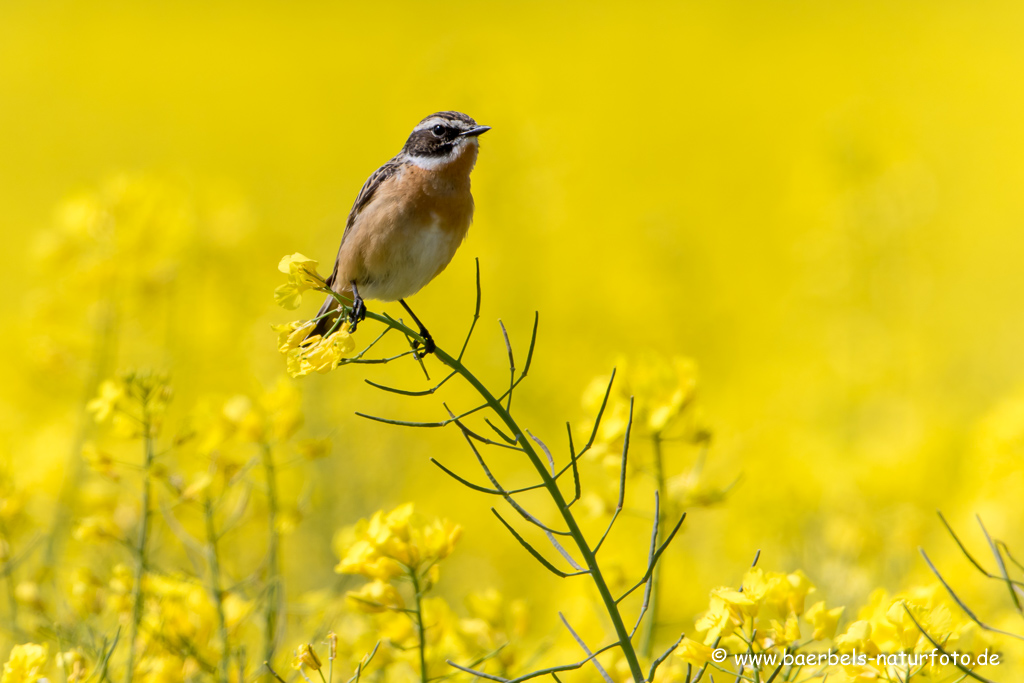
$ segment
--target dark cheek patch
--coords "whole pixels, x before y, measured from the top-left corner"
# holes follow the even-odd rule
[[[443,156],[449,154],[453,148],[453,144],[435,136],[431,131],[417,131],[412,134],[405,145],[405,152],[409,154],[417,156],[432,157]]]

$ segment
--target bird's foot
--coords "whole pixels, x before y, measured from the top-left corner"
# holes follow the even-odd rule
[[[422,330],[421,333],[423,340],[422,342],[418,341],[413,341],[413,351],[418,360],[435,352],[436,346],[434,341],[430,334],[426,330]]]
[[[356,297],[350,310],[348,315],[349,329],[350,332],[355,332],[359,323],[365,319],[367,310],[364,302],[361,297]]]

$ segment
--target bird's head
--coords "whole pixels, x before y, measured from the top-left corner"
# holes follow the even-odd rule
[[[460,112],[446,111],[432,114],[424,119],[414,128],[403,149],[403,153],[416,165],[426,168],[438,168],[458,159],[468,152],[475,153],[478,147],[477,137],[491,128],[479,125],[470,117]]]

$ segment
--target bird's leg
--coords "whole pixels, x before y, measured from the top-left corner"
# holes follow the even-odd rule
[[[420,359],[434,352],[436,347],[433,338],[420,320],[404,300],[399,298],[400,303],[413,319],[419,328],[419,333],[423,340],[423,347],[421,353],[418,348],[413,350]],[[420,346],[417,342],[416,347]]]
[[[359,322],[364,321],[366,314],[366,307],[364,301],[360,295],[355,281],[351,281],[351,285],[353,297],[353,303],[348,317],[350,324],[350,331],[354,332]]]

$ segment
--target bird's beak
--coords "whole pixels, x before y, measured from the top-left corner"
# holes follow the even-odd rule
[[[467,131],[460,133],[459,137],[476,137],[490,130],[492,128],[489,126],[478,126]]]

